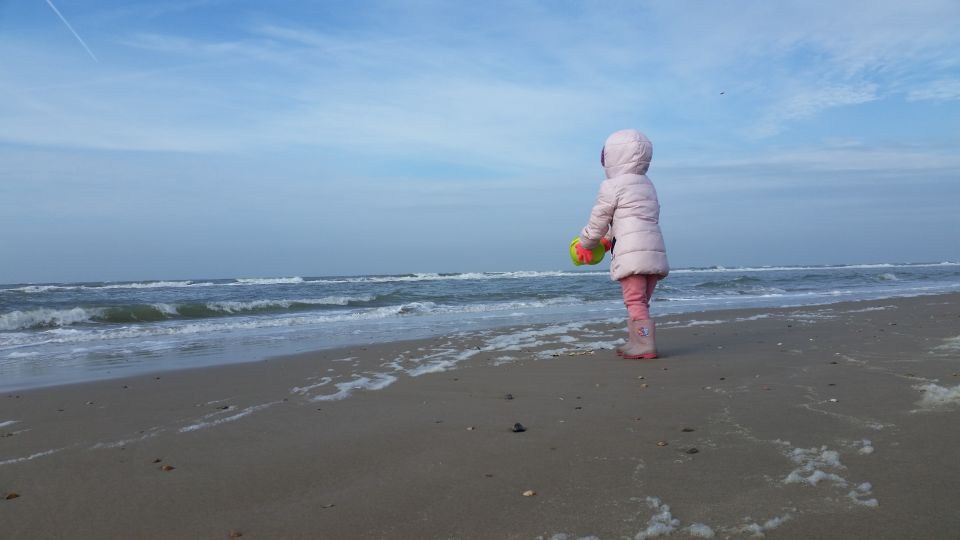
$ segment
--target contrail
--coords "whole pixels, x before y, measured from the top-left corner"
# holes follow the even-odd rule
[[[97,58],[79,35],[52,2],[51,0],[46,0],[47,3],[55,13],[62,21],[66,26],[73,34],[83,47],[94,60],[98,62]]]

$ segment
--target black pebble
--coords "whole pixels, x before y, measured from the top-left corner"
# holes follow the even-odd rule
[[[681,429],[682,432],[693,432],[696,430],[693,428],[686,427]]]
[[[695,454],[699,452],[700,451],[696,448],[689,448],[686,453],[691,454]]]
[[[512,431],[516,433],[524,432],[527,430],[526,429],[523,425],[519,423],[515,423],[512,428]]]
[[[513,400],[514,398],[514,396],[512,394],[508,393],[504,396],[504,399],[509,400]]]

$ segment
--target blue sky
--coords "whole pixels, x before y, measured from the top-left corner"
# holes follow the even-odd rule
[[[269,2],[210,0],[148,2],[53,0],[76,37],[45,0],[0,1],[0,282],[310,275],[569,268],[566,245],[585,222],[602,176],[598,154],[607,133],[630,126],[646,132],[656,148],[650,174],[660,193],[664,234],[673,267],[959,260],[960,242],[960,3],[950,0],[815,2]]]

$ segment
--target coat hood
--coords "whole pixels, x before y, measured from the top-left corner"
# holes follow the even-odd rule
[[[644,134],[635,129],[626,129],[615,132],[608,137],[602,150],[601,163],[605,170],[607,179],[626,174],[635,174],[642,175],[647,172],[652,156],[652,143]]]

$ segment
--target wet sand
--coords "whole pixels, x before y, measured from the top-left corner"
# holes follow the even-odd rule
[[[500,330],[496,332],[313,353],[252,363],[25,391],[0,395],[0,539],[204,538],[646,538],[659,533],[680,537],[749,538],[959,538],[960,532],[960,294],[779,309],[712,312],[662,318],[658,335],[662,359],[625,362],[608,350],[623,331],[612,323]]]

